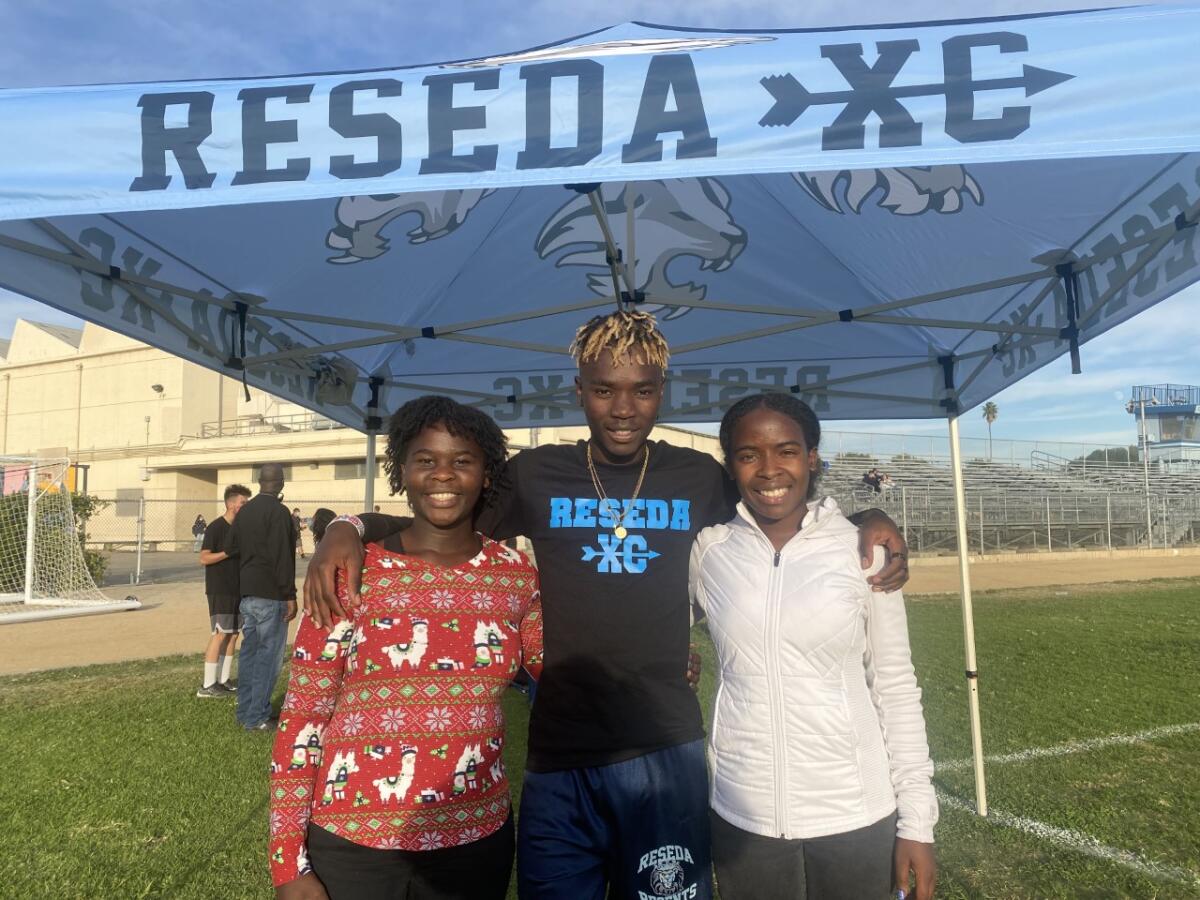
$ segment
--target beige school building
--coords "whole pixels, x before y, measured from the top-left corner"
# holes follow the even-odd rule
[[[0,342],[0,456],[69,458],[76,467],[75,487],[113,502],[90,528],[98,542],[118,544],[134,533],[133,522],[142,515],[146,539],[161,549],[181,549],[190,539],[190,528],[198,513],[210,521],[220,510],[224,486],[238,482],[254,488],[258,465],[275,460],[286,465],[285,501],[307,516],[320,504],[342,512],[360,510],[365,493],[366,437],[360,432],[253,388],[248,402],[240,382],[89,323],[79,329],[44,324],[18,319],[10,340]],[[512,451],[552,442],[574,442],[587,433],[577,426],[507,430]],[[673,443],[717,454],[716,438],[681,430],[660,428],[658,433]],[[376,502],[389,512],[403,512],[403,502],[391,497],[381,462],[374,473]],[[381,455],[386,443],[381,437],[376,448]]]

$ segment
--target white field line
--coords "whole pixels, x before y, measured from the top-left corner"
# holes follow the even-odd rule
[[[1155,862],[1128,850],[1108,846],[1083,833],[1050,825],[1042,822],[1014,815],[992,808],[985,821],[1024,832],[1052,844],[1095,858],[1114,863],[1156,880],[1166,880],[1200,888],[1200,874],[1182,867]],[[974,805],[938,789],[937,794],[939,801],[943,807],[974,813]]]
[[[1049,746],[1030,748],[1012,753],[984,756],[984,762],[990,764],[1010,763],[1057,757],[1115,746],[1138,744],[1158,739],[1200,731],[1200,721],[1159,727],[1131,734],[1118,734]],[[936,771],[944,773],[964,771],[973,768],[973,759],[967,758],[936,764]]]

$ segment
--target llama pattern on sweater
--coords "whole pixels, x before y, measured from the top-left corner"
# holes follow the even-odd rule
[[[536,676],[541,670],[541,624],[536,570],[518,553],[484,538],[481,553],[461,566],[447,568],[368,546],[360,596],[340,598],[350,618],[322,631],[306,618],[300,627],[271,767],[271,862],[274,882],[281,885],[303,874],[297,864],[309,822],[363,846],[385,849],[427,850],[474,842],[502,827],[509,814],[510,802],[502,758],[504,720],[499,701],[513,674],[523,664]]]

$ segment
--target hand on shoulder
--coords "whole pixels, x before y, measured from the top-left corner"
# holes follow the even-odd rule
[[[345,578],[348,596],[356,597],[361,587],[361,573],[365,553],[362,541],[355,527],[351,523],[335,521],[329,525],[314,553],[306,574],[303,589],[304,611],[318,627],[330,628],[336,619],[347,617],[337,597],[337,578]]]

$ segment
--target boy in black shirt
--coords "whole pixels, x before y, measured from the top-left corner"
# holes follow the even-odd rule
[[[236,515],[251,495],[250,490],[237,483],[226,488],[224,495],[225,513],[204,528],[199,561],[205,568],[205,579],[211,631],[211,637],[205,652],[203,683],[195,696],[203,698],[227,696],[237,691],[230,683],[234,647],[241,624],[238,561],[225,552],[225,540]]]
[[[705,453],[648,440],[663,396],[668,349],[650,314],[624,310],[592,320],[579,330],[572,348],[580,365],[576,391],[591,430],[591,440],[573,445],[544,445],[513,456],[496,503],[479,513],[477,529],[499,540],[523,534],[532,540],[541,578],[546,659],[530,721],[529,750],[519,818],[518,877],[522,900],[546,898],[603,898],[608,884],[611,897],[674,896],[709,900],[712,896],[708,840],[707,782],[700,708],[685,678],[689,639],[688,559],[696,532],[732,517],[736,494],[719,463]],[[315,556],[305,583],[305,608],[320,622],[337,615],[334,574],[341,569],[353,596],[362,559],[362,545],[349,525],[334,522]],[[862,530],[862,545],[868,557],[879,542],[892,551],[893,563],[876,578],[890,590],[906,581],[906,547],[891,521],[882,515]],[[401,525],[389,516],[363,515],[364,541],[378,540]]]
[[[238,557],[241,600],[239,608],[243,621],[243,639],[239,657],[239,684],[236,720],[248,731],[274,730],[275,720],[271,715],[271,695],[282,666],[289,622],[296,616],[295,561],[294,551],[296,536],[291,515],[281,501],[285,471],[280,463],[266,463],[260,468],[259,493],[244,506],[231,527],[225,545],[226,551]]]

